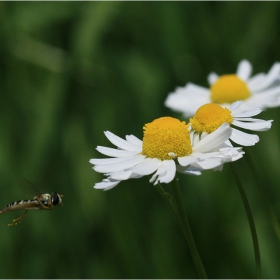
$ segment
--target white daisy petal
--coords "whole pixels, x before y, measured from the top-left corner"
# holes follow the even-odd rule
[[[126,170],[128,171],[124,171],[116,172],[112,173],[109,178],[115,180],[120,180],[118,181],[126,180],[130,178],[139,178],[143,176],[136,175],[138,176],[134,176],[133,172],[130,170]]]
[[[143,176],[144,175],[148,175],[156,171],[160,165],[161,163],[161,161],[159,159],[155,158],[146,158],[146,159],[134,167],[132,168],[132,172]]]
[[[165,174],[161,176],[159,174],[157,181],[159,181],[161,183],[169,183],[174,179],[176,171],[176,165],[174,161],[172,160],[164,160],[163,163],[164,168],[165,166],[166,172]]]
[[[272,108],[279,107],[280,105],[280,96],[276,97],[275,97],[268,99],[265,100],[265,107],[268,108]]]
[[[254,95],[246,102],[243,103],[248,107],[251,106],[260,107],[261,109],[277,107],[280,106],[280,86],[276,86],[269,89],[265,90],[264,90],[260,93]]]
[[[100,146],[97,146],[96,150],[101,153],[108,156],[115,157],[128,157],[133,156],[141,152],[141,148],[140,151],[129,151],[117,149]]]
[[[243,157],[243,155],[245,152],[240,153],[242,152],[237,153],[239,154],[233,155],[233,156],[229,158],[229,162],[235,161]],[[226,161],[228,162],[227,159]]]
[[[120,183],[120,181],[114,180],[104,179],[103,181],[95,184],[94,187],[96,189],[103,189],[105,191],[109,190],[113,188]]]
[[[193,152],[208,152],[212,150],[214,148],[222,144],[223,143],[231,136],[232,130],[228,124],[226,123],[224,123],[216,130],[212,133],[203,138],[202,140],[193,147]]]
[[[182,173],[184,174],[198,176],[202,174],[200,171],[196,171],[190,170],[189,169],[184,172]]]
[[[245,111],[241,113],[238,113],[232,112],[232,116],[236,118],[240,118],[243,117],[241,118],[249,117],[257,115],[262,112],[262,110],[258,108],[256,108],[254,109]],[[232,109],[231,111],[233,111]]]
[[[225,159],[230,158],[235,158],[240,156],[241,154],[241,156],[245,153],[243,152],[241,147],[237,147],[232,149],[233,148],[226,147],[228,148],[221,148],[220,151]]]
[[[236,129],[233,129],[232,135],[231,135],[230,139],[234,142],[243,146],[250,146],[255,145],[258,141],[259,143],[259,137],[256,135],[252,134],[248,134],[240,131]]]
[[[138,138],[133,135],[126,135],[126,140],[130,143],[140,148],[141,150],[142,148],[142,141]]]
[[[192,166],[189,167],[183,171],[181,173],[185,174],[190,175],[198,176],[202,174],[202,172],[201,174],[202,169],[196,168]]]
[[[120,148],[126,150],[130,151],[134,151],[138,149],[138,147],[119,137],[109,131],[105,131],[104,133],[105,135],[111,143]]]
[[[122,162],[114,163],[103,165],[97,165],[92,168],[97,172],[102,173],[116,172],[127,169],[131,168],[141,162],[145,159],[145,156],[141,155],[137,156],[129,158],[122,158],[123,160]]]
[[[203,161],[211,157],[215,157],[219,155],[221,153],[218,151],[215,152],[199,153],[194,152],[190,155],[185,157],[179,157],[178,159],[178,163],[182,166],[184,167],[185,166],[191,165],[196,162],[199,161]]]
[[[272,84],[274,83],[274,81],[278,79],[280,74],[280,63],[275,63],[270,70],[266,76],[262,79],[261,84],[260,82],[257,87],[256,85],[254,88],[255,91],[260,91],[268,87]]]
[[[238,109],[242,104],[244,102],[240,101],[235,101],[237,102],[232,103],[230,107],[229,108],[230,111],[234,111]]]
[[[243,128],[256,131],[266,131],[270,129],[272,124],[272,120],[267,121],[249,122],[242,122],[234,120],[232,123],[234,125]]]
[[[228,140],[226,141],[225,142],[222,146],[221,144],[221,146],[233,147],[232,143]]]
[[[221,155],[217,156],[220,157],[226,162],[229,160],[230,161],[235,161],[243,157],[244,151],[243,153],[242,148],[238,147],[236,148],[232,148],[226,147],[228,148],[222,148],[220,149]]]
[[[242,79],[242,80],[247,81],[250,76],[252,72],[252,66],[250,62],[246,60],[242,60],[238,65],[237,70],[237,76]]]
[[[187,166],[197,161],[197,158],[191,156],[187,156],[185,157],[180,157],[179,156],[178,161],[181,166]]]
[[[214,152],[201,153],[197,153],[193,152],[192,155],[192,157],[196,157],[199,161],[202,161],[209,158],[218,156],[220,154],[219,150],[215,149],[217,150]]]
[[[192,146],[194,146],[199,142],[202,137],[199,137],[201,136],[197,134],[193,131],[191,131],[190,134],[191,142]],[[204,134],[203,136],[205,136]]]
[[[222,171],[223,169],[223,164],[222,164],[218,166],[214,168],[213,167],[213,171]]]
[[[154,185],[157,184],[158,180],[157,177],[160,176],[164,176],[167,172],[167,171],[164,165],[162,163],[157,170],[153,175],[149,181],[149,182],[154,183],[152,182],[156,181],[154,184]]]
[[[260,119],[245,117],[247,118],[242,117],[238,118],[240,117],[234,117],[234,121],[249,122],[262,122],[265,120]]]
[[[256,96],[260,97],[259,96],[259,95],[265,95],[265,97],[262,97],[268,99],[275,98],[277,99],[279,97],[280,87],[279,85],[271,88],[269,88],[267,89],[262,91],[261,94],[260,93],[256,93]]]
[[[254,92],[255,91],[258,89],[258,85],[262,83],[262,82],[265,78],[265,74],[264,73],[260,73],[248,79],[247,83],[250,90]]]
[[[195,113],[196,109],[206,103],[210,103],[209,91],[208,89],[191,83],[189,83],[184,87],[178,87],[174,93],[169,94],[165,102],[165,106],[166,106],[176,111],[190,112],[185,116],[191,116]]]
[[[211,157],[206,157],[204,161],[198,161],[195,163],[190,166],[192,166],[203,169],[209,169],[222,170],[222,166],[221,165],[227,162],[235,161],[243,157],[244,152],[239,148],[234,148],[228,147],[226,148],[221,148],[219,152],[215,153],[216,154]]]
[[[204,169],[204,170],[211,169],[212,169],[222,164],[223,162],[224,161],[220,158],[212,158],[208,159],[204,161],[197,162],[191,165],[191,166]]]
[[[218,79],[219,77],[215,72],[211,72],[208,76],[207,79],[209,84],[211,85],[215,83]]]
[[[96,165],[106,165],[117,164],[125,162],[130,161],[131,157],[130,158],[126,158],[120,157],[122,158],[109,158],[97,159],[93,158],[95,159],[90,159],[89,163]]]
[[[181,89],[183,91],[187,91],[188,93],[192,92],[196,92],[194,93],[202,96],[201,97],[203,96],[204,97],[208,95],[209,94],[209,90],[206,88],[192,83],[188,83],[185,88],[178,88]]]
[[[158,182],[163,183],[168,183],[172,181],[174,179],[176,171],[176,165],[174,161],[172,160],[164,160],[160,166],[157,171],[152,177],[150,180],[150,182],[154,182],[154,184],[155,186]]]

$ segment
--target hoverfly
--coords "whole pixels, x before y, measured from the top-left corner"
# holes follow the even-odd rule
[[[1,214],[12,211],[21,210],[25,210],[23,214],[23,215],[16,219],[14,219],[12,223],[7,225],[9,226],[16,225],[21,222],[23,218],[27,215],[27,211],[30,210],[51,210],[55,207],[53,206],[62,205],[62,199],[63,195],[56,192],[54,192],[50,195],[51,194],[42,194],[38,196],[35,196],[33,199],[29,200],[21,200],[13,202],[7,205],[1,210],[0,209],[0,214]]]

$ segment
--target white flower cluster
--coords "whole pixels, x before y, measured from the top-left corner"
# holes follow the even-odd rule
[[[210,90],[189,83],[183,88],[178,88],[175,93],[171,93],[165,102],[166,106],[181,112],[186,116],[193,116],[188,123],[169,117],[159,118],[150,123],[145,125],[143,141],[132,135],[128,135],[123,139],[108,131],[104,132],[108,139],[116,148],[98,146],[97,151],[109,157],[104,159],[91,159],[90,162],[96,172],[103,173],[107,178],[101,182],[94,184],[96,189],[110,190],[122,181],[147,175],[151,175],[150,183],[168,183],[173,180],[177,171],[188,175],[200,175],[203,170],[222,170],[223,164],[240,159],[243,155],[242,147],[233,147],[232,141],[242,146],[253,146],[259,141],[258,135],[245,133],[236,128],[240,128],[255,131],[265,131],[271,128],[272,119],[268,121],[252,118],[266,108],[280,105],[280,64],[276,63],[267,74],[259,74],[250,78],[252,68],[249,62],[244,60],[238,65],[237,75],[226,75],[219,77],[212,72],[208,79],[211,85]]]

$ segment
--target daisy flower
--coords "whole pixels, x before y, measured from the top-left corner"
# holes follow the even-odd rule
[[[200,107],[196,112],[192,119],[190,117],[190,123],[192,128],[195,132],[200,134],[207,133],[211,133],[221,126],[220,125],[227,122],[231,126],[235,126],[241,128],[256,131],[265,131],[271,128],[272,120],[267,121],[259,119],[251,118],[251,117],[259,114],[263,110],[257,109],[249,110],[241,112],[240,108],[243,102],[241,101],[237,101],[232,104],[229,108],[223,108],[219,105],[212,103],[206,104]],[[247,146],[251,146],[256,144],[259,140],[258,135],[245,133],[235,128],[232,128],[232,133],[229,139],[236,143],[240,145]]]
[[[91,159],[90,163],[94,165],[93,168],[96,172],[102,173],[108,177],[101,182],[94,184],[96,189],[108,190],[114,187],[123,180],[127,180],[133,178],[139,178],[148,175],[153,174],[150,180],[151,183],[169,183],[174,179],[176,171],[182,172],[186,174],[191,174],[200,175],[200,171],[210,169],[214,169],[221,170],[221,166],[226,162],[234,161],[242,157],[243,153],[240,148],[229,147],[224,144],[232,134],[232,129],[227,123],[223,124],[216,130],[213,133],[200,137],[190,130],[190,126],[183,121],[170,117],[162,117],[147,124],[143,127],[144,133],[143,141],[132,135],[127,135],[125,140],[108,131],[104,132],[109,141],[119,149],[117,149],[100,146],[96,148],[99,152],[110,157],[103,159]]]
[[[252,69],[250,62],[246,60],[242,60],[238,65],[236,74],[230,74],[219,76],[213,72],[209,74],[208,79],[211,88],[206,88],[190,83],[189,83],[184,87],[178,87],[174,92],[169,94],[165,102],[166,106],[176,111],[182,112],[185,116],[189,117],[193,116],[197,109],[201,106],[208,103],[216,103],[228,107],[234,102],[240,100],[244,102],[243,108],[247,110],[257,108],[264,109],[272,107],[276,107],[280,105],[280,63],[275,63],[267,74],[261,73],[251,77]]]

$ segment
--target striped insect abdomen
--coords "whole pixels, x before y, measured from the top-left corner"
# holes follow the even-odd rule
[[[41,209],[41,208],[37,200],[33,200],[34,199],[30,200],[21,200],[13,202],[7,205],[1,210],[0,209],[0,214],[7,212],[19,210],[30,209]]]

